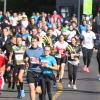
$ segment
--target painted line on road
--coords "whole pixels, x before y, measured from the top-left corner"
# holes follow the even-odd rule
[[[58,100],[57,99],[62,93],[63,87],[62,83],[58,82],[57,83],[57,92],[54,94],[52,99],[54,100]]]

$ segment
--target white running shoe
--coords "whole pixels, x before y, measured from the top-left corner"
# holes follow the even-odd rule
[[[76,85],[72,85],[72,87],[74,90],[78,90],[77,89]]]
[[[68,88],[71,88],[72,87],[71,84],[68,84]]]

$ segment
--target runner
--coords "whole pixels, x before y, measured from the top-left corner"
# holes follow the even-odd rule
[[[14,57],[10,58],[12,54],[12,50],[13,52],[12,47],[15,46],[16,46],[16,36],[12,36],[11,38],[11,42],[6,45],[6,49],[9,55],[8,56],[8,61],[5,72],[5,78],[7,78],[8,87],[8,91],[10,91],[14,89],[15,85],[15,77],[13,72],[14,68]]]
[[[48,29],[47,34],[42,38],[44,46],[47,45],[51,46],[52,47],[53,47],[53,43],[54,44],[56,40],[56,36],[53,35],[53,31],[50,27],[50,29]]]
[[[58,41],[54,44],[55,52],[56,52],[55,56],[57,61],[57,65],[59,66],[59,70],[57,74],[57,78],[58,77],[60,82],[62,82],[62,79],[64,75],[64,68],[67,60],[66,53],[66,48],[68,45],[68,43],[64,41],[64,35],[61,34],[59,37],[59,41]]]
[[[67,36],[67,41],[70,45],[71,41],[71,38],[76,36],[77,35],[76,31],[72,25],[71,26],[70,24],[69,29],[65,35]]]
[[[37,78],[41,75],[41,70],[42,72],[39,62],[39,58],[43,53],[43,49],[39,47],[38,48],[39,38],[37,36],[33,36],[32,39],[31,43],[31,47],[30,48],[26,50],[24,57],[26,64],[28,64],[29,65],[27,73],[27,81],[28,83],[30,96],[31,100],[36,100],[36,90],[35,83]]]
[[[9,55],[9,52],[8,47],[11,41],[10,42],[11,37],[9,33],[9,30],[6,26],[4,29],[3,27],[2,34],[0,40],[0,45],[2,49],[2,50],[7,58],[6,61],[5,65],[6,64],[5,66],[7,67]],[[9,76],[6,69],[5,68],[4,79],[6,83],[7,81],[9,85],[9,77],[7,76]]]
[[[17,98],[20,98],[25,97],[25,93],[23,87],[23,77],[25,69],[25,65],[23,57],[24,55],[24,53],[26,49],[26,47],[22,45],[22,38],[21,37],[17,37],[17,45],[15,45],[12,47],[13,51],[12,55],[13,54],[12,56],[14,56],[14,65],[15,63],[14,67],[15,65],[14,69],[14,73],[16,77],[16,82],[18,93]]]
[[[68,45],[67,47],[68,55],[69,53],[68,60],[68,74],[69,82],[68,87],[71,88],[72,86],[73,89],[77,89],[76,84],[77,71],[79,64],[79,62],[80,58],[79,60],[80,54],[79,55],[80,51],[81,50],[79,45],[77,45],[77,41],[78,42],[76,38],[74,37],[72,37],[71,41],[71,45]]]
[[[98,34],[100,34],[100,12],[97,12],[97,14],[95,18],[94,19],[96,32]]]
[[[42,84],[43,93],[40,95],[40,100],[46,100],[46,92],[47,90],[49,100],[52,100],[52,96],[51,85],[51,80],[55,80],[55,76],[53,72],[54,69],[55,71],[58,70],[58,65],[57,67],[56,59],[52,56],[50,54],[51,51],[50,46],[45,46],[44,49],[44,56],[43,54],[40,58],[40,60],[42,67],[42,71],[43,69],[42,73],[45,80],[44,84]]]
[[[3,76],[5,71],[5,56],[1,49],[0,47],[0,93],[3,88],[4,84],[4,80]]]
[[[80,33],[82,33],[82,31],[86,31],[87,25],[87,21],[86,20],[82,20],[82,23],[79,27]]]
[[[84,30],[82,33],[83,37],[82,48],[83,56],[83,60],[84,64],[83,71],[87,72],[91,72],[89,70],[89,67],[92,55],[93,51],[94,44],[96,37],[93,31],[92,30],[92,26],[91,25],[87,25],[87,31],[85,32]]]

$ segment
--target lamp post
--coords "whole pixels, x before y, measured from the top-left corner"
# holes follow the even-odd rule
[[[80,0],[78,0],[78,28],[80,24]]]
[[[4,15],[6,13],[7,1],[8,0],[4,0]]]

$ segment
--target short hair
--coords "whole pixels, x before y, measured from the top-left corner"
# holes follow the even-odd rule
[[[71,42],[73,38],[74,40],[75,38],[76,44],[78,42],[77,38],[75,36],[71,38]]]
[[[8,28],[6,27],[4,27],[3,30],[5,30],[5,28],[8,32]]]
[[[34,39],[37,39],[35,40],[39,41],[39,37],[37,36],[32,36],[31,41]]]
[[[50,48],[50,52],[52,49],[50,45],[46,45],[45,47],[44,45],[44,51],[46,47]]]
[[[34,29],[38,30],[38,27],[34,26],[33,25],[32,30]]]
[[[58,41],[62,35],[63,36],[65,41],[65,38],[64,34],[61,33],[58,38]]]
[[[14,38],[18,38],[15,36],[11,36],[10,39],[12,40]]]

